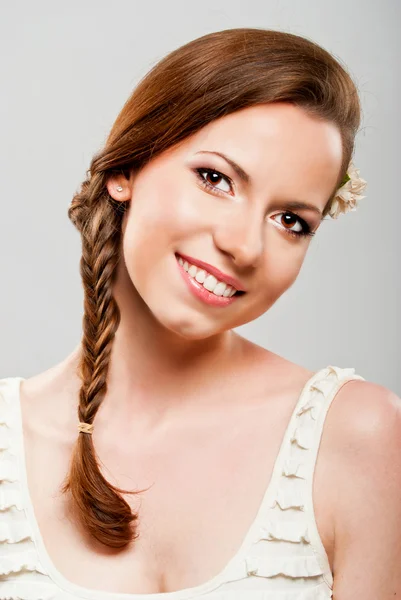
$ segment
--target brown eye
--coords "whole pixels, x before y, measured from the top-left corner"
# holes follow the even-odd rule
[[[214,189],[219,192],[227,193],[231,193],[231,182],[229,178],[221,173],[212,169],[200,168],[195,170],[196,171],[204,184],[211,189]]]
[[[280,224],[284,226],[287,229],[289,229],[293,231],[302,231],[302,227],[298,217],[295,215],[291,213],[281,213]],[[298,229],[294,228],[294,225],[298,225]]]
[[[290,235],[295,237],[312,236],[316,233],[312,231],[310,225],[298,216],[295,214],[287,211],[287,212],[278,213],[272,218],[280,227]]]

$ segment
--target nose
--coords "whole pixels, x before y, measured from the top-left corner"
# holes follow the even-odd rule
[[[260,261],[264,250],[264,219],[255,211],[251,215],[248,211],[246,215],[241,211],[235,215],[231,215],[218,225],[215,228],[213,239],[216,246],[220,251],[230,256],[238,268],[256,267]]]

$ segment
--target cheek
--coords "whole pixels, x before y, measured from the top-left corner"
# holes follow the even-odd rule
[[[133,197],[129,210],[125,218],[123,233],[123,247],[125,263],[132,280],[139,283],[142,279],[156,269],[165,267],[176,250],[184,247],[187,239],[191,240],[207,228],[204,214],[201,209],[201,204],[198,200],[199,191],[194,190],[193,186],[181,183],[178,185],[174,177],[159,177],[155,174],[134,186]]]
[[[297,278],[303,264],[308,245],[304,241],[296,242],[289,242],[286,240],[281,241],[276,239],[276,245],[266,252],[266,257],[264,267],[263,286],[265,293],[264,299],[267,309],[285,292],[290,288]]]
[[[206,209],[204,198],[205,194],[195,186],[190,175],[174,174],[167,176],[156,173],[135,185],[130,209],[127,219],[126,233],[127,239],[127,248],[146,250],[156,256],[164,250],[167,252],[187,238],[190,239],[208,229],[210,225],[210,215]]]
[[[296,279],[302,266],[304,260],[306,249],[300,246],[299,248],[295,248],[293,252],[289,251],[283,255],[278,254],[279,260],[272,261],[271,270],[274,273],[279,289],[284,291],[289,288]]]

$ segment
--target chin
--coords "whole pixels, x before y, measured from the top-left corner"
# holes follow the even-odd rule
[[[181,319],[179,322],[168,323],[164,325],[170,331],[180,337],[189,341],[203,340],[219,334],[225,331],[225,329],[217,329],[214,324],[202,322],[202,319],[195,319],[197,318],[190,320]]]
[[[154,311],[153,315],[161,326],[177,336],[190,341],[202,340],[207,339],[231,329],[231,325],[226,327],[198,313],[185,315],[183,314],[178,315],[166,314],[166,312],[156,314]]]

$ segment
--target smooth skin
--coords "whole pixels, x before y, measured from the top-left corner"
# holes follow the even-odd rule
[[[261,502],[285,430],[303,385],[313,373],[239,336],[231,330],[264,314],[296,280],[312,238],[291,236],[288,229],[300,230],[297,218],[290,225],[282,219],[292,201],[310,204],[310,208],[292,211],[316,231],[321,223],[321,213],[335,184],[341,162],[341,136],[334,125],[311,117],[294,105],[280,103],[247,108],[213,122],[183,142],[154,159],[128,180],[121,175],[108,180],[108,191],[116,201],[131,202],[123,223],[122,255],[114,291],[122,316],[113,347],[107,394],[95,419],[94,443],[105,474],[114,483],[126,489],[151,488],[139,497],[126,497],[140,516],[140,536],[133,547],[118,555],[84,538],[68,511],[65,497],[58,493],[77,434],[78,347],[62,363],[24,382],[21,391],[29,486],[36,517],[49,554],[57,569],[71,582],[91,589],[130,593],[158,593],[198,586],[215,576],[237,552]],[[314,478],[314,503],[318,527],[334,574],[334,600],[385,600],[401,596],[401,400],[386,388],[366,381],[351,381],[340,390],[327,415]],[[189,291],[179,272],[175,254],[180,252],[204,261],[241,280],[246,293],[225,309],[204,304]],[[211,187],[203,188],[195,168],[215,170],[225,176],[215,179],[203,173]],[[249,178],[241,177],[229,163],[214,152],[223,153],[238,164]]]

